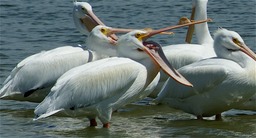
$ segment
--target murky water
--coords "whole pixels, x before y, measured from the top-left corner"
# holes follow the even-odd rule
[[[101,126],[94,128],[88,127],[88,121],[84,118],[76,118],[52,116],[52,117],[34,122],[32,120],[34,116],[33,111],[37,104],[26,102],[8,101],[0,100],[0,137],[73,137],[160,137],[256,137],[256,113],[236,110],[225,112],[223,121],[201,121],[195,120],[195,117],[189,114],[163,106],[146,105],[148,99],[137,103],[129,105],[117,112],[113,113],[112,121],[112,125],[110,129],[102,129]],[[35,1],[33,0],[0,0],[0,7],[0,88],[4,80],[19,61],[32,54],[45,50],[53,49],[58,46],[84,44],[85,38],[76,29],[73,23],[72,14],[72,1],[54,0]],[[141,0],[114,0],[110,1],[98,0],[89,0],[95,12],[107,25],[117,27],[142,28],[148,27],[159,28],[176,24],[181,16],[190,16],[191,4],[191,0],[149,0],[145,1]],[[218,1],[209,0],[208,5],[208,16],[215,21],[208,24],[212,34],[218,27],[222,27],[239,32],[244,39],[247,45],[256,51],[256,0],[242,0],[236,1],[232,0]],[[158,36],[153,39],[164,45],[184,43],[186,28],[175,30],[175,36]]]

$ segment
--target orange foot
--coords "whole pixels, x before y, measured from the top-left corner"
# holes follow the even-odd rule
[[[102,125],[104,126],[102,127],[106,128],[110,128],[110,123],[107,123]]]

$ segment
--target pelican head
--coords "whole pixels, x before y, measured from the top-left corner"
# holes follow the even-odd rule
[[[94,27],[87,38],[86,43],[87,47],[91,50],[96,51],[101,54],[111,56],[116,56],[117,54],[117,50],[115,44],[116,46],[116,41],[112,36],[112,34],[117,33],[126,33],[132,31],[129,29],[114,28],[103,25],[96,25],[98,26]]]
[[[254,52],[247,47],[240,35],[236,32],[227,30],[228,29],[220,28],[215,32],[214,39],[214,48],[217,55],[217,56],[226,58],[231,59],[233,59],[234,56],[238,56],[241,58],[237,58],[241,60],[242,60],[243,54],[240,53],[243,52],[254,60],[256,60],[256,56]]]
[[[74,1],[73,14],[73,16],[74,22],[78,30],[82,33],[86,35],[96,26],[100,24],[103,25],[104,25],[97,16],[93,13],[92,8],[92,7],[89,3],[85,2],[78,2]]]
[[[118,52],[120,56],[122,56],[134,59],[135,60],[140,60],[146,57],[144,53],[137,54],[138,51],[139,53],[138,49],[143,49],[144,46],[143,46],[142,42],[143,36],[149,35],[147,31],[139,30],[134,30],[120,37],[118,41],[117,40],[118,48]]]
[[[152,36],[152,32],[149,32],[141,30],[134,30],[120,37],[117,42],[119,56],[126,57],[130,58],[139,62],[149,57],[151,58],[155,64],[155,65],[159,67],[171,77],[178,82],[187,86],[191,86],[193,85],[189,82],[171,66],[164,54],[160,45],[154,42],[144,42],[142,41],[151,36]],[[162,33],[159,30],[158,33]]]

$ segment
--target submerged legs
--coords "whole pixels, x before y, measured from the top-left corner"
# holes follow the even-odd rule
[[[216,114],[215,116],[215,120],[218,121],[222,120],[221,114]]]
[[[90,127],[94,127],[98,125],[97,124],[95,117],[94,119],[90,119]]]

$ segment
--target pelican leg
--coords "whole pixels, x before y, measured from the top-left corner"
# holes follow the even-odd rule
[[[215,120],[218,121],[222,120],[222,118],[221,114],[216,114],[215,116]]]
[[[107,123],[103,124],[103,127],[106,128],[110,128],[110,123]]]
[[[197,120],[203,120],[203,119],[202,115],[198,115],[197,118]]]
[[[94,127],[98,125],[97,124],[95,117],[94,119],[90,119],[90,127]]]

